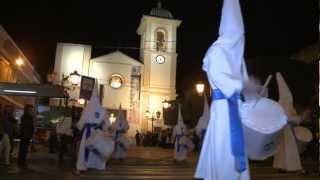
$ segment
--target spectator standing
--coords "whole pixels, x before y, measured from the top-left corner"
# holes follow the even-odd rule
[[[28,152],[30,140],[31,140],[34,132],[34,119],[33,115],[34,109],[32,105],[28,104],[24,106],[24,113],[21,118],[20,131],[20,144],[18,158],[18,165],[23,168],[27,167],[26,160]]]
[[[6,105],[4,108],[3,114],[4,132],[8,135],[10,142],[10,154],[12,154],[14,147],[14,138],[16,137],[17,131],[17,121],[14,116],[14,107],[11,105]]]
[[[135,136],[136,142],[136,146],[140,146],[140,134],[138,130],[136,130],[136,135]]]
[[[10,166],[10,143],[9,136],[5,133],[4,126],[4,122],[2,117],[0,115],[0,156],[2,156],[2,152],[4,152],[3,156],[4,158],[4,164],[8,166],[9,164]]]

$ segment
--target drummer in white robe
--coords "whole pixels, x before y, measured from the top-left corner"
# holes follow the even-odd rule
[[[185,161],[187,158],[189,152],[194,148],[194,144],[192,143],[191,139],[187,137],[188,130],[185,124],[184,124],[182,115],[181,110],[181,104],[180,106],[179,104],[178,117],[177,123],[173,130],[172,137],[172,139],[174,143],[174,160],[179,162],[180,161]]]
[[[118,116],[114,124],[112,124],[113,130],[114,130],[113,134],[113,138],[115,142],[115,149],[113,154],[113,158],[116,159],[123,159],[126,157],[126,153],[130,145],[130,141],[129,140],[126,136],[126,134],[129,129],[129,125],[127,120],[126,120],[124,115],[121,109],[121,105],[120,104]]]
[[[80,119],[77,125],[78,129],[82,131],[82,139],[81,139],[76,167],[78,171],[84,171],[90,168],[100,170],[105,170],[106,163],[106,159],[100,157],[99,152],[98,152],[91,148],[89,148],[89,139],[98,131],[107,130],[110,125],[109,119],[107,117],[107,113],[105,109],[101,105],[99,99],[97,88],[95,87],[93,91],[89,102],[84,109]],[[105,148],[110,148],[109,146]]]
[[[245,152],[241,120],[238,111],[240,100],[240,93],[244,84],[248,79],[247,73],[243,56],[244,52],[244,29],[239,0],[224,0],[223,5],[218,39],[214,42],[205,55],[203,67],[207,74],[210,85],[212,89],[213,100],[210,108],[210,118],[203,145],[201,151],[195,175],[196,178],[200,178],[206,180],[250,180],[248,161]]]
[[[276,77],[278,86],[279,94],[279,99],[278,101],[281,105],[285,111],[288,118],[289,124],[285,128],[282,135],[280,140],[279,145],[277,152],[274,157],[273,166],[274,168],[285,171],[303,171],[300,158],[299,152],[294,133],[292,130],[291,124],[299,124],[301,119],[298,115],[293,105],[293,97],[291,92],[285,81],[280,73],[277,73]]]
[[[203,142],[206,131],[210,117],[210,114],[208,102],[206,94],[204,92],[204,105],[203,112],[200,118],[199,119],[195,129],[196,131],[197,136],[200,138],[200,147],[201,147]]]

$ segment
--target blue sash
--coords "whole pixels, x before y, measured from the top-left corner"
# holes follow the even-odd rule
[[[235,167],[237,171],[241,173],[242,172],[246,170],[246,161],[244,137],[243,132],[242,125],[239,113],[238,106],[238,101],[240,98],[240,93],[234,93],[230,98],[226,98],[224,94],[220,91],[220,90],[217,89],[213,90],[213,94],[212,99],[215,100],[220,100],[224,99],[227,100],[228,104],[229,113],[230,129],[230,134],[232,153],[235,158]]]
[[[177,147],[177,152],[179,152],[181,148],[188,148],[188,146],[184,144],[179,143],[180,138],[184,136],[183,134],[178,134],[176,135]]]
[[[85,136],[86,140],[87,139],[91,136],[91,130],[92,128],[96,130],[97,129],[101,129],[101,131],[105,123],[103,120],[100,124],[94,123],[86,123],[85,122],[84,127],[81,134],[82,134],[86,131],[84,130],[87,130]],[[90,151],[91,151],[94,149],[87,147],[85,149],[85,161],[88,161],[88,159]]]
[[[115,147],[115,151],[119,148],[121,148],[125,150],[125,148],[122,143],[118,142],[116,142]],[[113,138],[114,142],[115,141],[118,139],[119,135],[120,134],[122,130],[117,130],[116,129],[115,134]]]

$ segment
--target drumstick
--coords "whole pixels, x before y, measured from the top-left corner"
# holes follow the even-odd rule
[[[272,78],[272,75],[270,74],[267,79],[262,89],[259,94],[260,98],[262,96],[266,89]]]
[[[262,90],[260,91],[259,96],[255,103],[252,107],[253,108],[254,108],[262,96],[266,89],[272,78],[272,75],[270,74],[267,79],[263,86]]]

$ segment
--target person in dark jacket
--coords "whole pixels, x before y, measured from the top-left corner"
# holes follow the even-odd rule
[[[136,146],[140,146],[140,136],[141,136],[138,130],[136,130],[136,135],[135,136],[136,142]]]
[[[10,154],[12,154],[14,146],[14,139],[16,135],[17,131],[17,121],[14,116],[14,107],[11,105],[6,105],[4,108],[3,114],[4,128],[5,133],[9,136],[11,150],[10,148]]]
[[[21,118],[20,131],[20,145],[18,157],[18,165],[21,167],[26,167],[26,159],[29,147],[30,139],[31,141],[34,131],[34,126],[33,113],[34,109],[33,106],[28,104],[24,108],[24,113]]]

